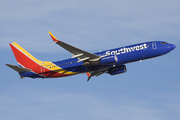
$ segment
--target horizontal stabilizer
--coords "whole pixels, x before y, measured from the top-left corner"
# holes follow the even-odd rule
[[[19,73],[25,73],[31,71],[31,69],[29,69],[21,67],[14,65],[8,64],[4,64],[18,72]]]

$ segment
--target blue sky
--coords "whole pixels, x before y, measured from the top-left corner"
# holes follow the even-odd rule
[[[41,120],[39,119],[48,120],[85,120],[107,120],[111,119],[116,120],[122,119],[129,120],[167,120],[171,119],[175,120],[179,120],[180,116],[180,79],[179,75],[180,67],[179,61],[180,57],[179,53],[180,49],[180,6],[179,8],[180,1],[176,0],[145,0],[128,0],[124,1],[120,0],[85,0],[68,0],[64,1],[60,0],[46,0],[42,1],[34,0],[18,0],[14,1],[10,0],[1,2],[0,7],[0,46],[1,60],[0,99],[0,119],[5,120],[10,120],[14,119],[23,120]],[[15,41],[37,58],[41,60],[54,61],[72,57],[71,54],[57,45],[51,45],[52,41],[47,31],[51,31],[58,39],[92,53],[99,51],[147,41],[155,41],[162,40],[176,45],[176,49],[169,53],[163,56],[139,62],[127,64],[127,73],[114,76],[104,74],[98,77],[94,77],[87,83],[87,76],[82,74],[69,77],[50,79],[31,79],[29,78],[21,79],[17,73],[3,64],[9,63],[12,64],[17,64],[13,54],[8,44]]]

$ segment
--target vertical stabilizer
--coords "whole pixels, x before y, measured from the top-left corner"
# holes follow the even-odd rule
[[[41,63],[41,61],[37,59],[29,53],[15,42],[11,43],[10,44],[11,48],[18,63],[20,65],[23,67],[31,69],[32,68],[40,65]]]

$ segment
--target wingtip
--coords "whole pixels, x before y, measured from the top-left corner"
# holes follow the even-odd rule
[[[58,40],[57,39],[49,30],[48,32],[55,43],[56,42],[62,42]]]
[[[87,76],[90,77],[92,75],[88,72],[86,72]]]

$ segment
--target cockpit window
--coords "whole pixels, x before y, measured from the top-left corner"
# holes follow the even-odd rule
[[[161,44],[167,44],[167,42],[161,42]]]

